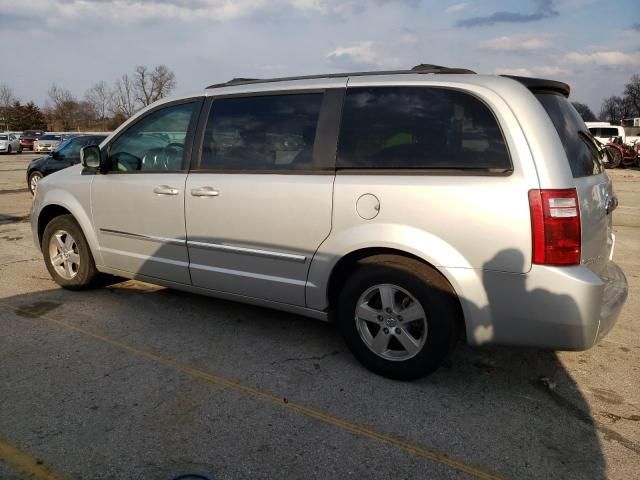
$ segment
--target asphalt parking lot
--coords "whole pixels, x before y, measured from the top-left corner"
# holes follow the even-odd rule
[[[28,217],[31,197],[26,188],[25,167],[35,154],[0,156],[0,479],[170,479],[193,471],[212,479],[393,478],[500,478],[637,479],[640,461],[640,170],[610,170],[621,205],[615,213],[616,259],[626,273],[632,290],[617,326],[603,342],[587,352],[561,352],[500,348],[474,349],[460,345],[446,366],[424,380],[403,383],[380,378],[361,367],[346,349],[336,330],[330,325],[279,312],[182,293],[134,281],[121,282],[79,294],[59,289],[50,279],[39,252],[33,246]]]

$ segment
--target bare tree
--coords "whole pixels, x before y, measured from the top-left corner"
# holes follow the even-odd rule
[[[581,116],[584,121],[587,122],[595,121],[596,117],[588,105],[578,102],[571,102],[574,107],[578,112]]]
[[[113,94],[105,81],[99,81],[92,86],[85,94],[85,101],[89,104],[95,115],[99,120],[104,121],[107,115]]]
[[[158,65],[151,71],[145,66],[139,65],[135,68],[134,79],[136,90],[136,98],[144,107],[158,100],[167,96],[176,86],[175,74],[166,65]]]
[[[113,91],[110,110],[115,115],[122,115],[127,118],[133,115],[137,110],[135,90],[135,86],[133,82],[126,73],[116,80]]]
[[[631,78],[629,83],[625,85],[624,93],[625,97],[633,106],[635,111],[631,114],[638,116],[640,116],[640,74],[634,74]]]
[[[620,106],[622,101],[620,97],[615,96],[611,96],[603,100],[601,107],[599,118],[603,121],[607,121],[613,123],[618,122],[621,118]]]
[[[56,127],[64,130],[68,130],[77,127],[79,105],[72,93],[68,90],[53,83],[48,92],[49,97],[54,106],[48,112]]]
[[[4,83],[0,83],[0,120],[1,118],[3,123],[5,131],[9,129],[9,110],[14,102],[16,101],[16,98],[11,87]]]

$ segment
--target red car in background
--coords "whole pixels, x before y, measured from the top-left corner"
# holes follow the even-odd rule
[[[27,149],[33,151],[34,147],[33,144],[36,138],[44,134],[44,131],[30,130],[25,130],[20,138],[20,144],[23,150]]]

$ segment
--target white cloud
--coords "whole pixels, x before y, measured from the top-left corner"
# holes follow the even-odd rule
[[[158,20],[197,21],[212,21],[221,22],[235,20],[268,11],[284,12],[291,11],[313,14],[340,14],[349,11],[365,10],[372,3],[365,0],[22,0],[18,3],[14,0],[0,0],[0,11],[39,19],[47,25],[53,26],[62,25],[71,20],[81,21],[90,18],[113,21],[126,24]],[[377,0],[374,5],[384,4],[387,0]]]
[[[466,8],[468,4],[466,3],[459,3],[449,6],[444,12],[445,14],[449,14],[458,13],[462,11]]]
[[[360,65],[367,64],[376,64],[378,61],[378,57],[373,48],[373,42],[369,41],[362,41],[347,47],[340,46],[327,54],[327,58],[332,59],[347,59],[352,63]]]
[[[551,40],[556,35],[546,34],[539,35],[524,35],[504,36],[485,41],[480,43],[479,47],[486,50],[501,51],[533,51],[545,49],[551,47]]]
[[[419,42],[418,36],[414,33],[408,32],[404,32],[399,39],[400,44],[407,45],[415,45]]]
[[[534,76],[533,72],[526,68],[499,68],[494,71],[495,74],[500,75],[505,75],[526,76]]]
[[[595,52],[583,53],[571,52],[564,57],[566,61],[574,64],[585,65],[591,64],[595,65],[606,66],[633,67],[640,66],[640,53],[627,53],[620,51],[593,51]]]
[[[527,76],[532,77],[555,77],[560,76],[565,77],[571,75],[571,71],[559,66],[551,65],[540,65],[536,66],[515,68],[499,68],[494,71],[494,74],[503,75]]]
[[[335,49],[327,54],[326,58],[335,65],[348,67],[355,66],[379,67],[395,69],[400,67],[402,63],[400,58],[396,57],[388,57],[380,55],[374,48],[374,43],[371,41],[360,41],[348,46],[339,46]]]

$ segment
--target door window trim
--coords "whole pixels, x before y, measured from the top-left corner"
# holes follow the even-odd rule
[[[125,171],[109,170],[106,175],[121,174],[155,174],[178,173],[187,173],[189,169],[191,154],[193,146],[194,133],[201,114],[203,105],[205,100],[205,96],[195,96],[164,103],[146,112],[131,123],[108,142],[101,150],[101,154],[109,158],[112,144],[118,140],[123,135],[145,118],[165,108],[192,103],[194,104],[191,116],[185,138],[185,144],[181,170],[137,170]]]
[[[192,153],[190,173],[195,174],[213,173],[218,174],[260,174],[283,175],[335,175],[335,164],[337,152],[339,126],[341,118],[343,101],[346,88],[339,87],[337,88],[290,89],[244,93],[224,94],[207,97],[201,113],[195,135],[194,147]],[[280,169],[276,170],[236,169],[200,169],[206,127],[212,110],[216,100],[236,98],[301,95],[305,94],[322,94],[323,96],[316,126],[316,135],[314,141],[312,169]]]

